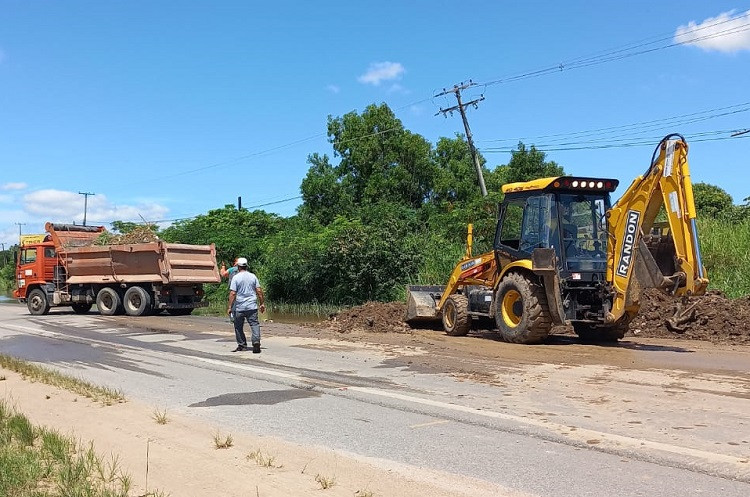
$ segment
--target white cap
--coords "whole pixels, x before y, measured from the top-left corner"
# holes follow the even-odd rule
[[[237,259],[237,266],[241,266],[246,267],[248,264],[247,258],[241,257]]]

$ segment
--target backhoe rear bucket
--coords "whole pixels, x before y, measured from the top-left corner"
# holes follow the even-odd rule
[[[407,286],[407,305],[405,321],[410,323],[440,320],[440,316],[437,315],[436,306],[440,299],[445,288],[444,286],[416,285]]]

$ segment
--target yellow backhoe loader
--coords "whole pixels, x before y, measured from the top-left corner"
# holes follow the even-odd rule
[[[583,340],[616,341],[624,336],[630,322],[639,310],[642,290],[655,287],[675,296],[699,295],[705,293],[708,280],[699,249],[694,200],[687,157],[688,146],[682,135],[670,134],[658,144],[646,173],[636,178],[615,205],[610,205],[610,195],[618,185],[617,179],[572,177],[566,176],[503,185],[504,199],[500,205],[493,251],[472,256],[472,233],[470,225],[465,257],[457,264],[445,286],[409,286],[406,321],[410,323],[441,319],[448,335],[466,335],[474,319],[492,318],[506,341],[518,343],[540,343],[547,337],[553,325],[570,324]],[[656,223],[657,216],[662,209],[668,222]]]

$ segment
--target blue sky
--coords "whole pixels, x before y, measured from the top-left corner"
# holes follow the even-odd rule
[[[486,97],[468,116],[476,143],[492,167],[506,163],[518,140],[537,145],[571,174],[619,178],[623,189],[645,169],[660,137],[677,131],[688,138],[693,180],[718,184],[740,202],[750,194],[750,134],[730,139],[730,133],[750,128],[750,1],[548,1],[502,2],[390,1],[247,2],[213,1],[4,1],[0,9],[0,243],[16,243],[20,222],[24,233],[42,233],[44,221],[82,222],[85,191],[96,194],[88,199],[87,224],[102,224],[117,220],[165,220],[197,215],[243,198],[243,207],[258,206],[288,217],[299,204],[299,186],[308,169],[307,156],[313,152],[333,154],[325,134],[327,116],[362,110],[369,104],[387,102],[408,129],[432,141],[464,131],[459,116],[435,117],[437,110],[456,104],[452,97],[432,97],[444,88],[470,79],[480,84],[464,93],[465,100]]]

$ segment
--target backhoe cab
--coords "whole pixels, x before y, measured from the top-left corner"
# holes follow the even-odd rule
[[[503,185],[504,199],[500,206],[493,251],[472,256],[472,230],[469,226],[466,256],[456,265],[446,286],[413,286],[408,288],[407,319],[409,323],[441,318],[446,332],[451,335],[464,335],[469,331],[473,319],[492,318],[505,340],[518,343],[539,343],[545,339],[553,325],[570,324],[582,339],[610,341],[621,339],[639,309],[642,290],[653,286],[676,295],[704,294],[708,281],[700,259],[693,197],[687,162],[687,145],[680,135],[669,135],[659,144],[646,174],[636,179],[614,207],[610,202],[610,194],[619,185],[616,179],[568,177],[547,178]],[[663,205],[668,222],[655,225],[655,220]]]

